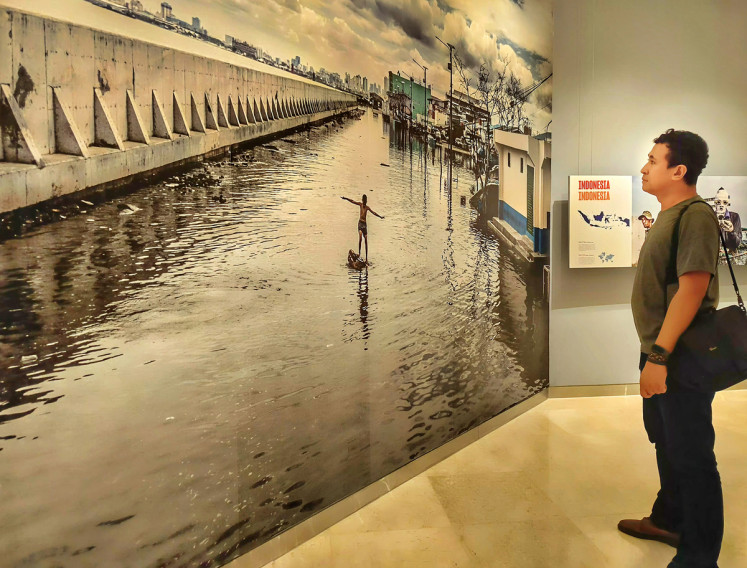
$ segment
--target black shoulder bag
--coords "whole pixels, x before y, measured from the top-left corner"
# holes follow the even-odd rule
[[[720,240],[723,246],[739,305],[729,306],[718,310],[714,309],[697,315],[686,331],[681,335],[668,361],[668,375],[675,387],[702,392],[714,392],[728,388],[747,378],[747,311],[742,300],[726,246],[723,235],[719,229]],[[680,223],[687,208],[696,203],[708,203],[697,201],[683,209],[675,225],[667,277],[667,281],[677,282],[676,262]]]

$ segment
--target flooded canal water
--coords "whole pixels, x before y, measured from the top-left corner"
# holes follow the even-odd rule
[[[426,153],[369,110],[361,120],[316,128],[233,155],[240,165],[205,164],[105,204],[81,204],[82,212],[0,243],[0,529],[3,566],[218,566],[541,390],[547,385],[547,311],[540,266],[527,263],[489,232],[460,198],[470,196],[471,172],[455,166],[451,199],[439,149]],[[358,208],[339,197],[360,200],[362,193],[383,220],[368,214],[370,268],[357,272],[346,265],[348,249],[357,249]]]

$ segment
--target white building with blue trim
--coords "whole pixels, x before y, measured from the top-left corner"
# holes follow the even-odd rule
[[[551,143],[548,135],[534,138],[530,135],[503,131],[497,129],[492,132],[499,163],[499,200],[498,217],[493,219],[493,224],[500,233],[508,234],[532,256],[548,255],[549,249],[550,202],[551,192]]]

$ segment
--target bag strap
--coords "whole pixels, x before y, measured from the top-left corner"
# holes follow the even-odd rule
[[[703,200],[697,200],[683,208],[678,217],[674,227],[668,267],[666,277],[666,283],[673,283],[678,281],[677,275],[676,265],[679,237],[680,224],[685,212],[691,206],[697,203],[704,203],[712,211],[711,206]],[[724,251],[740,309],[747,315],[747,310],[742,299],[735,276],[724,237],[717,220],[717,228],[722,246]]]
[[[720,237],[726,257],[734,288],[737,296],[738,304],[741,309],[743,313],[747,314],[747,309],[746,309],[739,291],[737,283],[732,266],[726,244],[725,239],[721,230],[719,228],[719,233]]]

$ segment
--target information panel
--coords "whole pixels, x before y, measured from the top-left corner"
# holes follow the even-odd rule
[[[569,185],[569,238],[570,242],[569,259],[570,268],[623,267],[630,267],[632,263],[632,176],[570,176]]]

